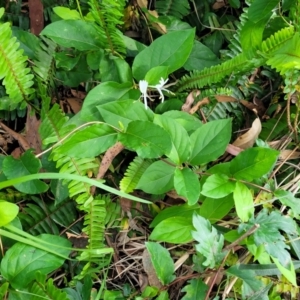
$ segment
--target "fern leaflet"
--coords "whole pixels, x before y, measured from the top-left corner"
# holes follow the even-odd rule
[[[129,165],[125,173],[125,174],[120,183],[120,187],[121,191],[123,191],[127,193],[131,193],[134,190],[143,174],[150,165],[153,162],[149,160],[144,160],[144,159],[138,156],[129,164]]]
[[[34,76],[30,73],[30,69],[26,67],[26,63],[27,57],[23,55],[23,50],[19,50],[19,44],[14,36],[13,38],[11,28],[9,23],[5,23],[0,25],[0,80],[4,78],[3,83],[6,87],[6,91],[12,103],[11,109],[15,109],[20,102],[21,104],[21,108],[24,108],[26,103],[24,100],[28,100],[30,95],[35,91],[31,88],[34,82],[32,80]]]

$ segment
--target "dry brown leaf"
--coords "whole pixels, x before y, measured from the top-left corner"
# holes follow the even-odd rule
[[[233,145],[232,144],[228,144],[227,149],[226,147],[226,152],[234,156],[237,156],[238,154],[244,150],[244,149],[241,148]]]
[[[156,287],[160,289],[162,286],[162,285],[157,276],[154,268],[151,261],[150,255],[147,249],[145,249],[143,253],[143,255],[142,260],[144,269],[148,276],[148,280],[151,287],[152,286]]]
[[[244,134],[238,137],[233,143],[233,145],[240,148],[245,149],[252,147],[259,135],[261,131],[262,127],[261,128],[261,123],[259,118],[256,118],[252,124],[252,127]]]
[[[213,4],[212,8],[215,10],[217,10],[225,6],[226,5],[224,0],[218,0]]]
[[[140,8],[147,8],[148,4],[148,0],[137,0],[137,3]]]
[[[72,95],[74,95],[72,96],[81,100],[84,100],[86,96],[86,92],[73,89],[70,90]]]
[[[0,120],[0,126],[10,135],[16,140],[17,140],[22,149],[26,151],[26,150],[30,149],[30,145],[29,144],[24,136],[18,133],[11,129],[3,123]]]
[[[157,22],[153,23],[152,24],[152,25],[158,32],[162,34],[166,34],[167,32],[166,26],[164,24]],[[158,18],[158,14],[157,11],[153,10],[153,11],[148,10],[150,11],[147,12],[156,18]]]
[[[41,121],[37,119],[36,114],[31,112],[33,111],[32,110],[29,106],[28,109],[26,122],[25,131],[26,129],[25,137],[27,141],[31,148],[35,149],[36,154],[41,152],[42,150],[42,143],[39,132],[39,129]]]
[[[198,90],[192,90],[194,91],[190,92],[186,99],[186,100],[181,109],[182,111],[189,112],[192,107],[193,104],[195,99],[199,94],[200,96],[200,91]]]
[[[299,159],[300,157],[300,152],[296,152],[292,150],[284,150],[280,151],[279,159],[284,160],[295,159]]]

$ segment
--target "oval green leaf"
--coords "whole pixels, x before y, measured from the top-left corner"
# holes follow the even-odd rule
[[[191,233],[194,229],[192,222],[188,218],[180,217],[172,217],[174,218],[169,218],[159,223],[154,229],[149,238],[153,240],[161,241],[171,243],[181,244],[190,242],[193,240],[192,233]]]
[[[159,244],[155,242],[146,242],[145,244],[148,251],[149,252],[151,261],[154,268],[157,276],[162,283],[164,285],[168,284],[173,281],[175,277],[174,274],[175,268],[174,263],[170,255],[169,251]]]
[[[3,200],[0,200],[0,227],[1,227],[9,223],[14,220],[18,213],[19,209],[17,205],[13,203],[8,202]]]
[[[162,194],[167,192],[173,189],[173,182],[175,167],[163,161],[156,161],[149,166],[144,173],[138,183],[136,188],[142,190],[147,193],[154,194]]]
[[[138,80],[144,79],[148,71],[153,68],[159,66],[169,66],[168,73],[169,74],[173,72],[183,66],[189,56],[193,46],[195,31],[195,29],[184,30],[171,32],[156,39],[150,46],[139,53],[135,58],[133,65],[133,73],[134,77]]]
[[[194,205],[199,200],[200,192],[200,184],[198,176],[190,169],[188,168],[181,169],[177,168],[175,171],[174,182],[174,186],[177,193],[181,196],[185,197],[187,200],[189,205]]]
[[[65,262],[63,258],[34,247],[18,242],[11,247],[6,253],[1,262],[1,273],[4,278],[9,281],[12,286],[16,289],[25,288],[29,283],[35,279],[35,273],[38,271],[46,275],[60,267]],[[68,256],[71,250],[57,247],[55,249],[55,245],[66,247],[71,247],[71,243],[67,240],[61,237],[48,234],[44,234],[39,236],[40,239],[48,243],[51,243],[56,252],[65,256]]]
[[[191,135],[190,140],[191,138],[192,151],[190,159],[190,163],[193,165],[199,165],[208,163],[215,160],[225,152],[226,148],[229,143],[231,136],[231,119],[226,119],[224,120],[218,120],[207,123],[202,126]]]
[[[50,24],[41,32],[41,35],[44,35],[50,38],[58,44],[64,47],[70,48],[71,47],[81,51],[92,50],[97,50],[101,49],[101,44],[99,40],[99,34],[96,28],[92,22],[86,22],[82,20],[60,20],[62,21],[57,21]]]
[[[119,133],[119,140],[123,145],[131,150],[135,151],[143,158],[157,158],[161,156],[170,152],[172,144],[168,133],[159,126],[148,121],[133,121],[129,123],[129,124],[125,133]]]

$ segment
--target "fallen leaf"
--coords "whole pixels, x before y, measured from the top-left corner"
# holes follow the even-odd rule
[[[166,34],[167,32],[166,26],[164,24],[157,22],[153,22],[152,25],[156,30],[162,34]],[[149,9],[148,13],[156,18],[158,18],[158,14],[157,11],[154,10],[150,11]],[[149,19],[151,18],[146,17]]]
[[[27,116],[25,130],[26,130],[25,137],[27,141],[31,148],[35,149],[36,154],[41,152],[42,150],[42,143],[39,132],[39,129],[41,121],[37,119],[36,115],[32,110],[30,106],[28,107]]]
[[[258,118],[256,118],[252,124],[252,127],[244,134],[238,137],[232,144],[237,147],[244,149],[246,149],[252,147],[259,135],[262,129],[260,119]]]
[[[154,268],[151,261],[150,255],[147,249],[145,249],[143,253],[142,260],[144,269],[148,276],[148,280],[151,287],[152,286],[156,287],[160,289],[162,286],[162,285],[157,276]]]
[[[279,159],[281,160],[298,159],[300,158],[300,152],[296,152],[292,150],[283,150],[281,151],[280,152]]]

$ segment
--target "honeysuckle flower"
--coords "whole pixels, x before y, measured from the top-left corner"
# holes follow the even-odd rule
[[[145,109],[149,108],[147,106],[147,98],[150,98],[148,94],[147,95],[148,82],[145,80],[140,80],[139,83],[139,87],[140,91],[142,94],[142,96],[144,100]]]
[[[156,89],[157,89],[158,93],[159,91],[161,101],[162,101],[163,104],[164,100],[164,96],[162,92],[163,91],[165,91],[169,93],[171,92],[167,89],[163,87],[165,86],[165,85],[168,81],[168,77],[165,81],[163,78],[161,78],[158,84],[154,86],[148,86]]]
[[[163,104],[164,100],[164,96],[162,92],[163,91],[167,91],[165,92],[171,93],[169,90],[164,87],[167,82],[168,82],[168,77],[165,81],[163,78],[161,78],[158,84],[157,84],[153,86],[148,84],[149,83],[145,80],[140,80],[139,83],[139,88],[142,94],[141,97],[143,97],[145,108],[146,109],[148,108],[147,103],[147,98],[148,98],[153,101],[147,92],[148,87],[151,88],[156,89],[160,95],[160,98]]]

